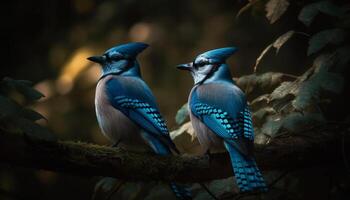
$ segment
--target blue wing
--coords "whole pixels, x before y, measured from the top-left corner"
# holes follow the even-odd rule
[[[140,127],[148,133],[152,134],[163,141],[175,150],[175,146],[169,137],[169,133],[166,125],[164,120],[160,114],[153,95],[151,91],[144,81],[138,78],[128,77],[114,77],[106,82],[106,90],[109,99],[113,107],[119,110]]]
[[[190,101],[190,108],[193,114],[197,117],[211,130],[220,137],[235,147],[244,155],[248,155],[252,153],[254,134],[250,112],[247,106],[245,96],[239,88],[230,83],[214,83],[198,86],[192,91]]]
[[[120,111],[147,132],[142,134],[146,134],[146,139],[157,154],[164,155],[171,153],[169,149],[170,148],[179,153],[175,145],[170,138],[167,127],[163,119],[158,110],[154,97],[149,88],[144,81],[138,78],[126,77],[115,77],[107,81],[106,86],[107,93],[112,106]],[[190,190],[187,187],[179,185],[175,183],[171,183],[171,188],[175,194],[180,199],[192,199]]]

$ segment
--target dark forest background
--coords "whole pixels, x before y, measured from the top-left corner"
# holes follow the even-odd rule
[[[299,76],[312,66],[316,57],[322,53],[344,47],[342,57],[347,66],[349,61],[348,30],[350,26],[349,5],[347,1],[328,1],[311,20],[310,25],[301,19],[300,12],[304,6],[322,1],[273,1],[287,3],[268,8],[269,1],[265,0],[222,0],[218,1],[202,0],[189,1],[185,0],[168,1],[158,0],[147,1],[125,0],[48,0],[33,1],[5,1],[1,3],[1,62],[0,78],[9,77],[20,80],[31,80],[35,88],[46,96],[30,106],[48,120],[39,120],[38,123],[53,131],[59,139],[90,142],[100,144],[109,144],[99,130],[94,111],[94,95],[96,83],[100,74],[100,67],[86,60],[89,56],[103,53],[106,49],[122,43],[140,41],[151,45],[139,57],[143,77],[152,89],[158,101],[161,112],[172,130],[179,126],[175,120],[176,113],[187,101],[187,97],[193,83],[189,74],[177,71],[175,65],[190,61],[198,54],[209,49],[231,46],[238,47],[239,51],[228,60],[234,77],[240,77],[253,74],[257,59],[263,50],[288,31],[294,30],[278,48],[278,55],[272,50],[266,52],[256,68],[259,75],[268,72],[282,72],[293,77]],[[90,199],[99,177],[86,177],[48,171],[26,169],[5,164],[0,164],[0,199]],[[346,199],[349,195],[349,173],[343,169],[339,171],[337,167],[325,169],[321,167],[302,170],[287,175],[293,179],[280,183],[288,186],[287,191],[274,191],[272,196],[264,197],[270,199]],[[327,120],[338,121],[348,118],[349,107],[345,105],[349,97],[347,79],[349,67],[340,72],[344,75],[342,90],[331,94],[331,100],[337,99],[332,110],[328,105],[324,116]],[[328,32],[321,37],[313,50],[310,50],[310,38],[321,30],[341,29],[342,33]],[[335,186],[329,176],[334,171],[344,178]],[[279,175],[279,170],[267,173],[268,180],[272,180]],[[17,101],[21,103],[26,102],[22,97],[16,96]],[[307,180],[297,178],[308,176]],[[197,199],[211,199],[204,196]]]

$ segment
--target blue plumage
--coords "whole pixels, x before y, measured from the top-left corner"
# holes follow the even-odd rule
[[[133,59],[137,58],[135,57],[150,45],[143,43],[139,42],[135,42],[133,43],[128,43],[116,46],[109,49],[104,53],[107,54],[112,54],[110,55],[116,54],[120,54],[122,58],[124,56],[126,56],[128,58]]]
[[[173,151],[178,152],[175,145],[170,138],[168,130],[164,120],[160,114],[154,96],[146,83],[142,80],[140,70],[139,64],[136,59],[137,54],[144,50],[148,45],[141,43],[129,43],[114,47],[108,50],[101,56],[94,56],[87,59],[102,65],[102,75],[97,86],[95,99],[96,113],[98,121],[103,133],[112,141],[127,148],[136,149],[151,148],[156,154],[163,155],[169,155]],[[190,190],[175,183],[170,183],[171,188],[179,199],[187,200],[192,199]]]
[[[152,140],[161,140],[166,146],[171,148],[176,152],[178,152],[173,142],[171,141],[167,127],[164,120],[160,114],[157,106],[155,102],[155,99],[150,90],[143,80],[136,78],[128,77],[133,81],[129,82],[124,80],[116,77],[109,80],[106,84],[106,92],[108,96],[112,106],[120,111],[143,130],[145,131],[142,136],[146,137],[146,141],[150,144],[158,144],[148,139],[147,134],[153,135]],[[154,145],[150,146],[155,147]]]
[[[248,192],[254,190],[267,191],[267,189],[263,178],[260,171],[257,167],[256,163],[253,157],[249,157],[245,156],[237,151],[232,145],[225,141],[224,144],[229,153],[235,176],[237,184],[242,192]]]
[[[191,63],[179,65],[178,68],[190,71],[194,79],[195,85],[192,90],[189,99],[190,114],[192,123],[201,144],[207,149],[217,146],[220,144],[224,146],[229,153],[238,186],[242,192],[257,190],[263,191],[267,190],[266,185],[254,160],[253,153],[253,149],[254,131],[251,119],[251,115],[247,106],[247,102],[244,94],[235,84],[230,73],[228,65],[224,61],[238,49],[227,47],[225,48],[217,49],[201,54]]]
[[[203,57],[208,59],[212,61],[210,62],[224,63],[226,59],[236,52],[238,49],[235,47],[226,47],[224,48],[216,49],[209,51],[203,53],[196,57],[199,58]]]

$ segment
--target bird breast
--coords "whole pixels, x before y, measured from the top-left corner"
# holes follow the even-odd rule
[[[96,89],[95,100],[95,106],[98,123],[104,135],[110,140],[114,143],[118,142],[122,145],[128,146],[132,146],[136,147],[144,144],[144,140],[140,137],[140,128],[132,121],[120,111],[113,107],[110,102],[107,95],[106,86],[106,82],[114,76],[106,76],[98,82]]]
[[[208,150],[212,152],[220,152],[224,150],[223,147],[223,140],[220,138],[212,131],[199,119],[194,115],[189,106],[189,111],[191,123],[193,127],[198,140],[204,152]],[[192,92],[196,89],[194,88],[193,88],[190,94],[188,100],[190,106],[191,100]],[[196,86],[199,87],[201,86]]]

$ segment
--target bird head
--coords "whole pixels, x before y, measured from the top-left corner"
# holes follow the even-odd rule
[[[178,69],[190,71],[193,77],[195,84],[201,84],[206,80],[213,77],[227,77],[231,78],[228,68],[225,62],[227,58],[234,54],[238,49],[234,47],[224,47],[226,48],[221,48],[208,51],[197,56],[194,61],[186,64],[181,64],[177,66]]]
[[[129,72],[131,76],[133,72],[134,73],[139,73],[139,66],[136,60],[136,56],[141,52],[149,46],[144,43],[137,42],[133,43],[128,43],[113,47],[107,50],[103,55],[99,56],[92,56],[86,59],[99,64],[102,66],[103,76],[110,74],[118,75],[127,73]]]

